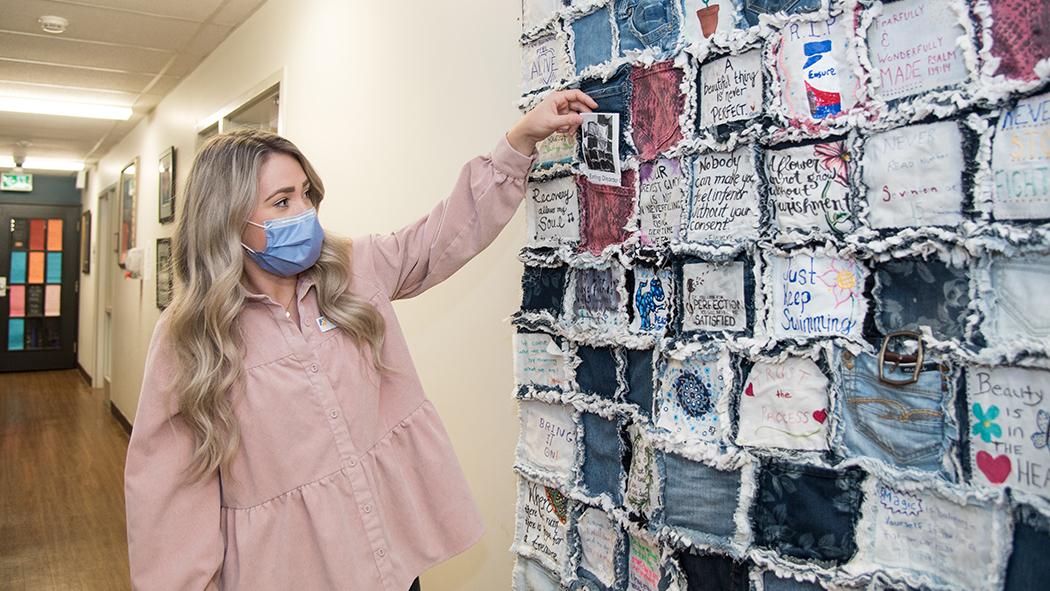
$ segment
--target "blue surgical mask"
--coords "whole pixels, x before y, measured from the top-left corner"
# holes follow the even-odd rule
[[[324,236],[324,232],[318,221],[316,209],[312,208],[302,213],[291,217],[268,220],[261,224],[249,221],[248,223],[264,229],[266,240],[266,248],[258,253],[242,243],[241,244],[261,268],[273,274],[286,277],[295,275],[311,267],[319,258]]]

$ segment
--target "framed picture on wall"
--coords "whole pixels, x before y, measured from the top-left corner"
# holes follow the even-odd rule
[[[90,210],[82,212],[80,227],[80,259],[81,273],[86,274],[90,274],[90,256],[91,234],[91,223],[92,215]]]
[[[175,217],[175,148],[171,147],[160,156],[158,169],[159,173],[158,191],[159,197],[159,223],[171,223]]]
[[[158,308],[164,309],[171,303],[173,296],[173,272],[171,266],[171,238],[160,238],[156,240],[156,304]]]
[[[125,264],[128,250],[136,246],[136,219],[139,157],[135,159],[121,170],[119,184],[119,225],[118,248],[118,264],[123,268]]]

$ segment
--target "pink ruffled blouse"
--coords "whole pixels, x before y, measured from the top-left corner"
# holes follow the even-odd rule
[[[370,356],[339,329],[321,331],[313,282],[299,278],[296,299],[303,325],[296,327],[279,304],[264,295],[250,295],[239,317],[245,336],[244,376],[230,394],[241,433],[241,446],[229,469],[187,487],[180,478],[193,450],[191,433],[180,419],[171,391],[175,344],[167,338],[167,315],[162,313],[152,337],[125,468],[125,487],[131,579],[134,589],[187,591],[192,589],[303,590],[335,589],[405,591],[420,573],[473,545],[482,534],[483,525],[442,422],[423,390],[390,301],[416,296],[450,276],[495,239],[523,201],[527,173],[536,157],[515,152],[504,135],[488,155],[476,157],[464,166],[451,195],[420,220],[396,232],[353,240],[353,289],[376,306],[387,322],[382,357],[393,370],[381,378],[371,365]]]

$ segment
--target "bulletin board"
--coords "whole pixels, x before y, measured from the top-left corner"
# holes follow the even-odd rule
[[[554,89],[581,88],[600,104],[574,135],[556,134],[542,143],[527,188],[521,309],[514,315],[515,388],[521,427],[514,468],[518,479],[513,584],[515,590],[898,589],[1042,589],[1050,579],[1050,292],[1050,3],[1034,0],[523,0],[521,109],[528,110]]]

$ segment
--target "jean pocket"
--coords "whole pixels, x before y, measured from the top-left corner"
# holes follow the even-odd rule
[[[1050,257],[1030,257],[1018,259],[1000,259],[991,264],[991,286],[995,302],[989,307],[989,318],[993,327],[993,338],[998,342],[1015,338],[1050,339],[1050,308],[1044,305],[1039,298],[1033,298],[1032,294],[1046,293],[1050,288]]]
[[[857,427],[869,440],[895,459],[899,465],[915,464],[937,458],[943,453],[944,417],[943,412],[911,406],[901,401],[884,398],[851,398],[846,401],[854,415]],[[899,397],[907,401],[907,395]]]

